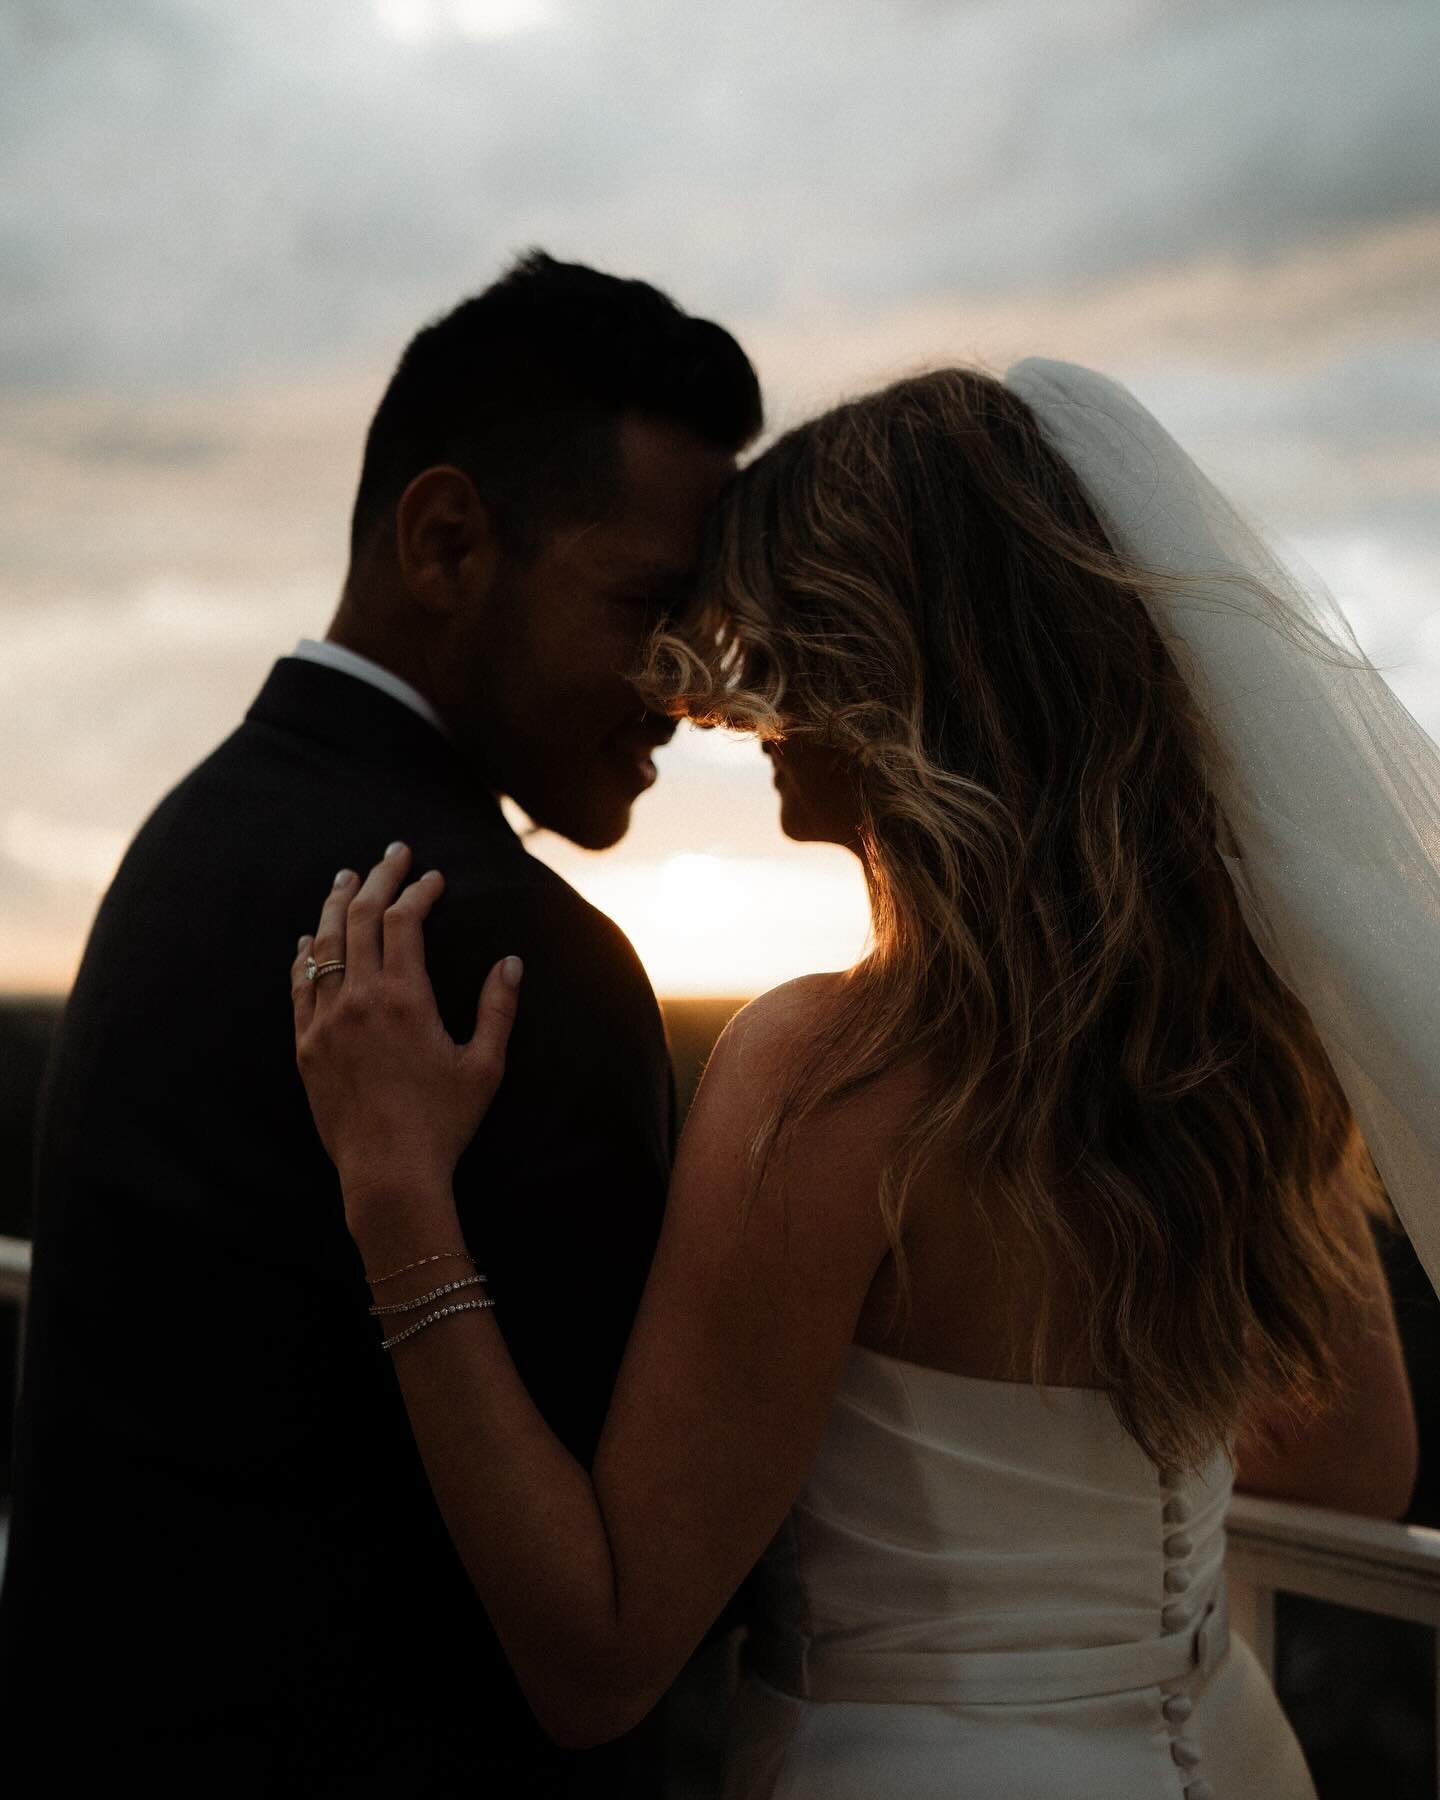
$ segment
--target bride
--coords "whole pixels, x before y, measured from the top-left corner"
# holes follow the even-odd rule
[[[1409,821],[1395,780],[1356,760],[1355,693],[1394,730],[1415,729],[1155,422],[1115,384],[1064,365],[1027,362],[1003,382],[956,368],[906,380],[788,433],[738,477],[722,508],[711,578],[696,611],[655,642],[641,687],[673,712],[757,730],[772,761],[786,833],[848,845],[865,865],[874,948],[853,970],[790,982],[745,1008],[718,1042],[684,1133],[661,1242],[592,1469],[575,1462],[542,1423],[505,1351],[504,1303],[465,1252],[449,1181],[498,1084],[523,972],[511,957],[491,971],[469,1046],[444,1034],[425,977],[422,923],[444,888],[436,871],[412,880],[404,846],[329,899],[292,972],[299,1060],[438,1506],[537,1716],[565,1744],[604,1741],[649,1712],[757,1560],[760,1594],[726,1757],[727,1797],[1300,1800],[1314,1790],[1258,1663],[1226,1626],[1222,1525],[1232,1480],[1258,1492],[1394,1517],[1405,1507],[1417,1455],[1408,1392],[1369,1224],[1385,1207],[1370,1151],[1401,1198],[1388,1153],[1424,1108],[1393,1070],[1404,1053],[1374,1020],[1403,1002],[1370,978],[1398,910],[1364,904],[1354,782]]]

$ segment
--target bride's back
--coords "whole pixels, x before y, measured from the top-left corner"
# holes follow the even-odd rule
[[[1002,1201],[966,1185],[962,1144],[948,1147],[918,1179],[906,1211],[903,1275],[893,1253],[877,1274],[856,1328],[856,1342],[869,1350],[938,1371],[997,1381],[1038,1381],[1048,1386],[1094,1387],[1101,1376],[1085,1353],[1078,1306],[1073,1293]],[[894,1107],[893,1129],[904,1128],[900,1107]],[[1035,1353],[1037,1327],[1045,1338]]]
[[[855,1343],[868,1350],[933,1370],[981,1379],[1074,1387],[1096,1387],[1098,1372],[1084,1355],[1079,1303],[1062,1269],[1058,1270],[1000,1196],[989,1195],[967,1170],[965,1132],[958,1128],[920,1169],[906,1199],[901,1253],[887,1256],[868,1292],[855,1332]],[[834,1106],[830,1121],[848,1141],[898,1144],[924,1093],[927,1077],[912,1063],[880,1078]],[[836,975],[815,975],[783,989],[786,1020],[798,1050],[817,1027],[843,982]],[[883,1152],[875,1160],[852,1163],[853,1180],[864,1193],[836,1195],[836,1215],[849,1215],[853,1199],[879,1207],[881,1197],[875,1169],[886,1160]],[[1035,1356],[1037,1326],[1045,1338]]]
[[[1063,1281],[1021,1225],[967,1176],[963,1133],[936,1147],[911,1189],[904,1212],[903,1263],[887,1257],[870,1288],[803,1486],[751,1582],[747,1672],[731,1715],[725,1800],[775,1800],[804,1793],[856,1800],[895,1790],[926,1800],[964,1789],[988,1795],[1169,1795],[1181,1769],[1195,1798],[1257,1781],[1269,1800],[1314,1800],[1301,1757],[1254,1658],[1227,1638],[1223,1593],[1224,1524],[1232,1473],[1222,1444],[1194,1471],[1158,1466],[1125,1428],[1076,1347],[1087,1338]],[[837,1230],[880,1199],[876,1167],[925,1094],[925,1079],[913,1064],[882,1077],[834,1106],[808,1144],[844,1147],[823,1159]],[[814,978],[771,1000],[767,1013],[786,1012],[799,1045],[840,989],[836,978]],[[1038,1369],[1031,1356],[1037,1318],[1050,1313]]]

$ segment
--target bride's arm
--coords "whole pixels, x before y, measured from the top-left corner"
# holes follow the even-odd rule
[[[787,1055],[814,1010],[816,988],[799,982],[746,1009],[717,1045],[683,1136],[662,1237],[592,1470],[574,1460],[547,1427],[515,1373],[498,1323],[504,1308],[449,1316],[395,1349],[395,1365],[414,1433],[445,1523],[538,1718],[559,1741],[578,1746],[616,1736],[649,1712],[779,1526],[813,1459],[862,1303],[887,1249],[873,1186],[884,1135],[863,1103],[805,1127],[745,1211],[748,1141],[784,1076]],[[403,873],[392,860],[369,878],[343,937],[333,935],[348,895],[331,897],[314,952],[321,961],[343,943],[347,972],[296,999],[301,1064],[322,1134],[341,1172],[349,1223],[370,1274],[461,1243],[447,1174],[493,1087],[513,999],[497,972],[486,985],[472,1066],[428,1014],[419,925],[440,883],[415,883],[381,921]],[[404,1298],[388,1283],[376,1298]]]
[[[1352,1206],[1336,1205],[1336,1215],[1364,1271],[1364,1290],[1350,1310],[1341,1341],[1333,1345],[1343,1381],[1339,1396],[1322,1416],[1302,1422],[1290,1415],[1251,1421],[1236,1445],[1236,1488],[1268,1497],[1390,1519],[1399,1518],[1408,1507],[1418,1472],[1418,1438],[1411,1394],[1389,1290],[1367,1214],[1358,1200]]]

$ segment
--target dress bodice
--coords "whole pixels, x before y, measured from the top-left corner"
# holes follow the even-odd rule
[[[918,1800],[961,1793],[982,1800],[1314,1800],[1304,1762],[1253,1656],[1229,1638],[1224,1605],[1224,1520],[1232,1476],[1223,1451],[1196,1474],[1157,1468],[1124,1429],[1102,1392],[969,1378],[852,1348],[808,1481],[759,1567],[746,1679],[732,1719],[726,1800],[859,1800],[894,1791]]]
[[[1121,1425],[1099,1391],[973,1379],[908,1364],[856,1347],[851,1351],[816,1465],[761,1568],[761,1591],[767,1620],[805,1639],[814,1665],[837,1653],[1074,1651],[1147,1642],[1192,1631],[1216,1595],[1224,1550],[1223,1518],[1230,1492],[1230,1469],[1222,1453],[1197,1477],[1157,1469]]]

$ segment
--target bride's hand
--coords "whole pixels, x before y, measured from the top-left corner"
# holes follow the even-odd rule
[[[371,1196],[383,1204],[407,1194],[448,1190],[455,1164],[477,1130],[501,1082],[522,969],[518,957],[507,957],[492,968],[479,997],[475,1034],[468,1044],[456,1045],[441,1021],[425,966],[422,925],[445,885],[435,870],[404,886],[410,863],[409,848],[395,844],[361,884],[353,873],[343,870],[324,905],[315,938],[302,937],[291,974],[297,1060],[320,1136],[340,1174],[348,1216]],[[311,957],[317,965],[336,962],[344,968],[306,979]]]

